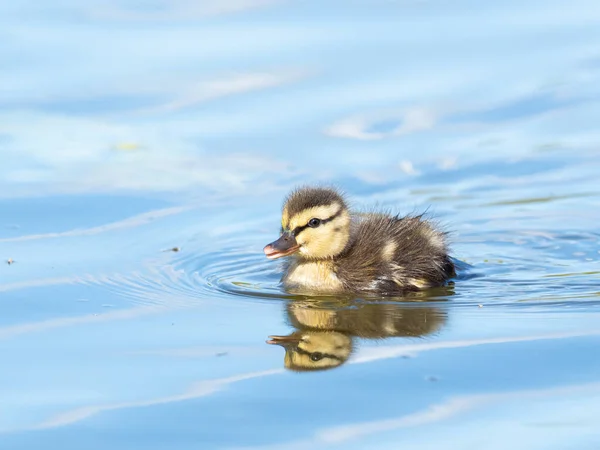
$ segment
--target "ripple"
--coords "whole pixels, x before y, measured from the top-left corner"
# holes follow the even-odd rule
[[[254,301],[268,301],[275,299],[285,300],[300,297],[286,294],[280,287],[281,265],[265,259],[259,246],[255,248],[238,239],[234,240],[225,236],[218,244],[228,244],[218,250],[207,251],[201,248],[188,245],[184,251],[167,254],[148,263],[144,271],[122,276],[113,276],[95,280],[105,285],[112,290],[134,302],[168,304],[172,306],[190,306],[196,304],[217,301],[222,304],[232,300],[247,299]]]

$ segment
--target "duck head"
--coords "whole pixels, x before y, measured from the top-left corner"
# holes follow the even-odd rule
[[[342,252],[348,243],[350,235],[350,214],[346,203],[341,194],[334,189],[322,188],[301,188],[292,192],[285,201],[282,213],[281,227],[281,237],[263,248],[267,258],[274,259],[295,254],[300,258],[311,259],[324,259],[336,256]]]

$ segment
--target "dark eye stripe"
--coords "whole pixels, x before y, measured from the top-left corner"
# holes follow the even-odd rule
[[[321,219],[321,224],[325,224],[333,220],[342,214],[342,209],[339,209],[334,215],[329,217],[325,219]],[[295,237],[307,228],[309,227],[307,223],[306,225],[296,227],[293,231],[292,229],[291,235]]]
[[[343,361],[343,359],[335,355],[319,352],[323,357],[324,358],[328,358],[335,359],[341,361]],[[314,353],[312,353],[300,348],[301,347],[296,347],[295,349],[297,353],[309,356],[309,357]]]

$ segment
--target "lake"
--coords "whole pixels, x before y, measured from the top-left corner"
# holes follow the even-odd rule
[[[600,443],[600,305],[600,8],[591,0],[538,0],[490,2],[471,0],[210,0],[6,1],[0,1],[0,339],[3,361],[0,377],[0,448],[8,450],[78,449],[433,449],[594,450]],[[461,267],[451,285],[416,295],[393,299],[293,296],[281,289],[281,263],[265,259],[262,248],[278,236],[282,201],[293,186],[326,182],[344,189],[356,210],[378,207],[403,214],[425,211],[450,233],[452,253]],[[285,349],[265,343],[271,336],[298,332],[340,337],[352,354],[331,370],[297,372],[285,368]]]

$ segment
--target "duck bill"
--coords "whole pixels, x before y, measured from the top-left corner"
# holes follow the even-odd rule
[[[300,341],[300,338],[292,336],[269,336],[269,340],[266,341],[267,344],[274,345],[279,345],[285,347],[297,345]]]
[[[271,259],[275,259],[293,254],[294,253],[299,250],[300,246],[294,237],[288,233],[284,233],[280,238],[264,247],[264,252],[267,258]]]

